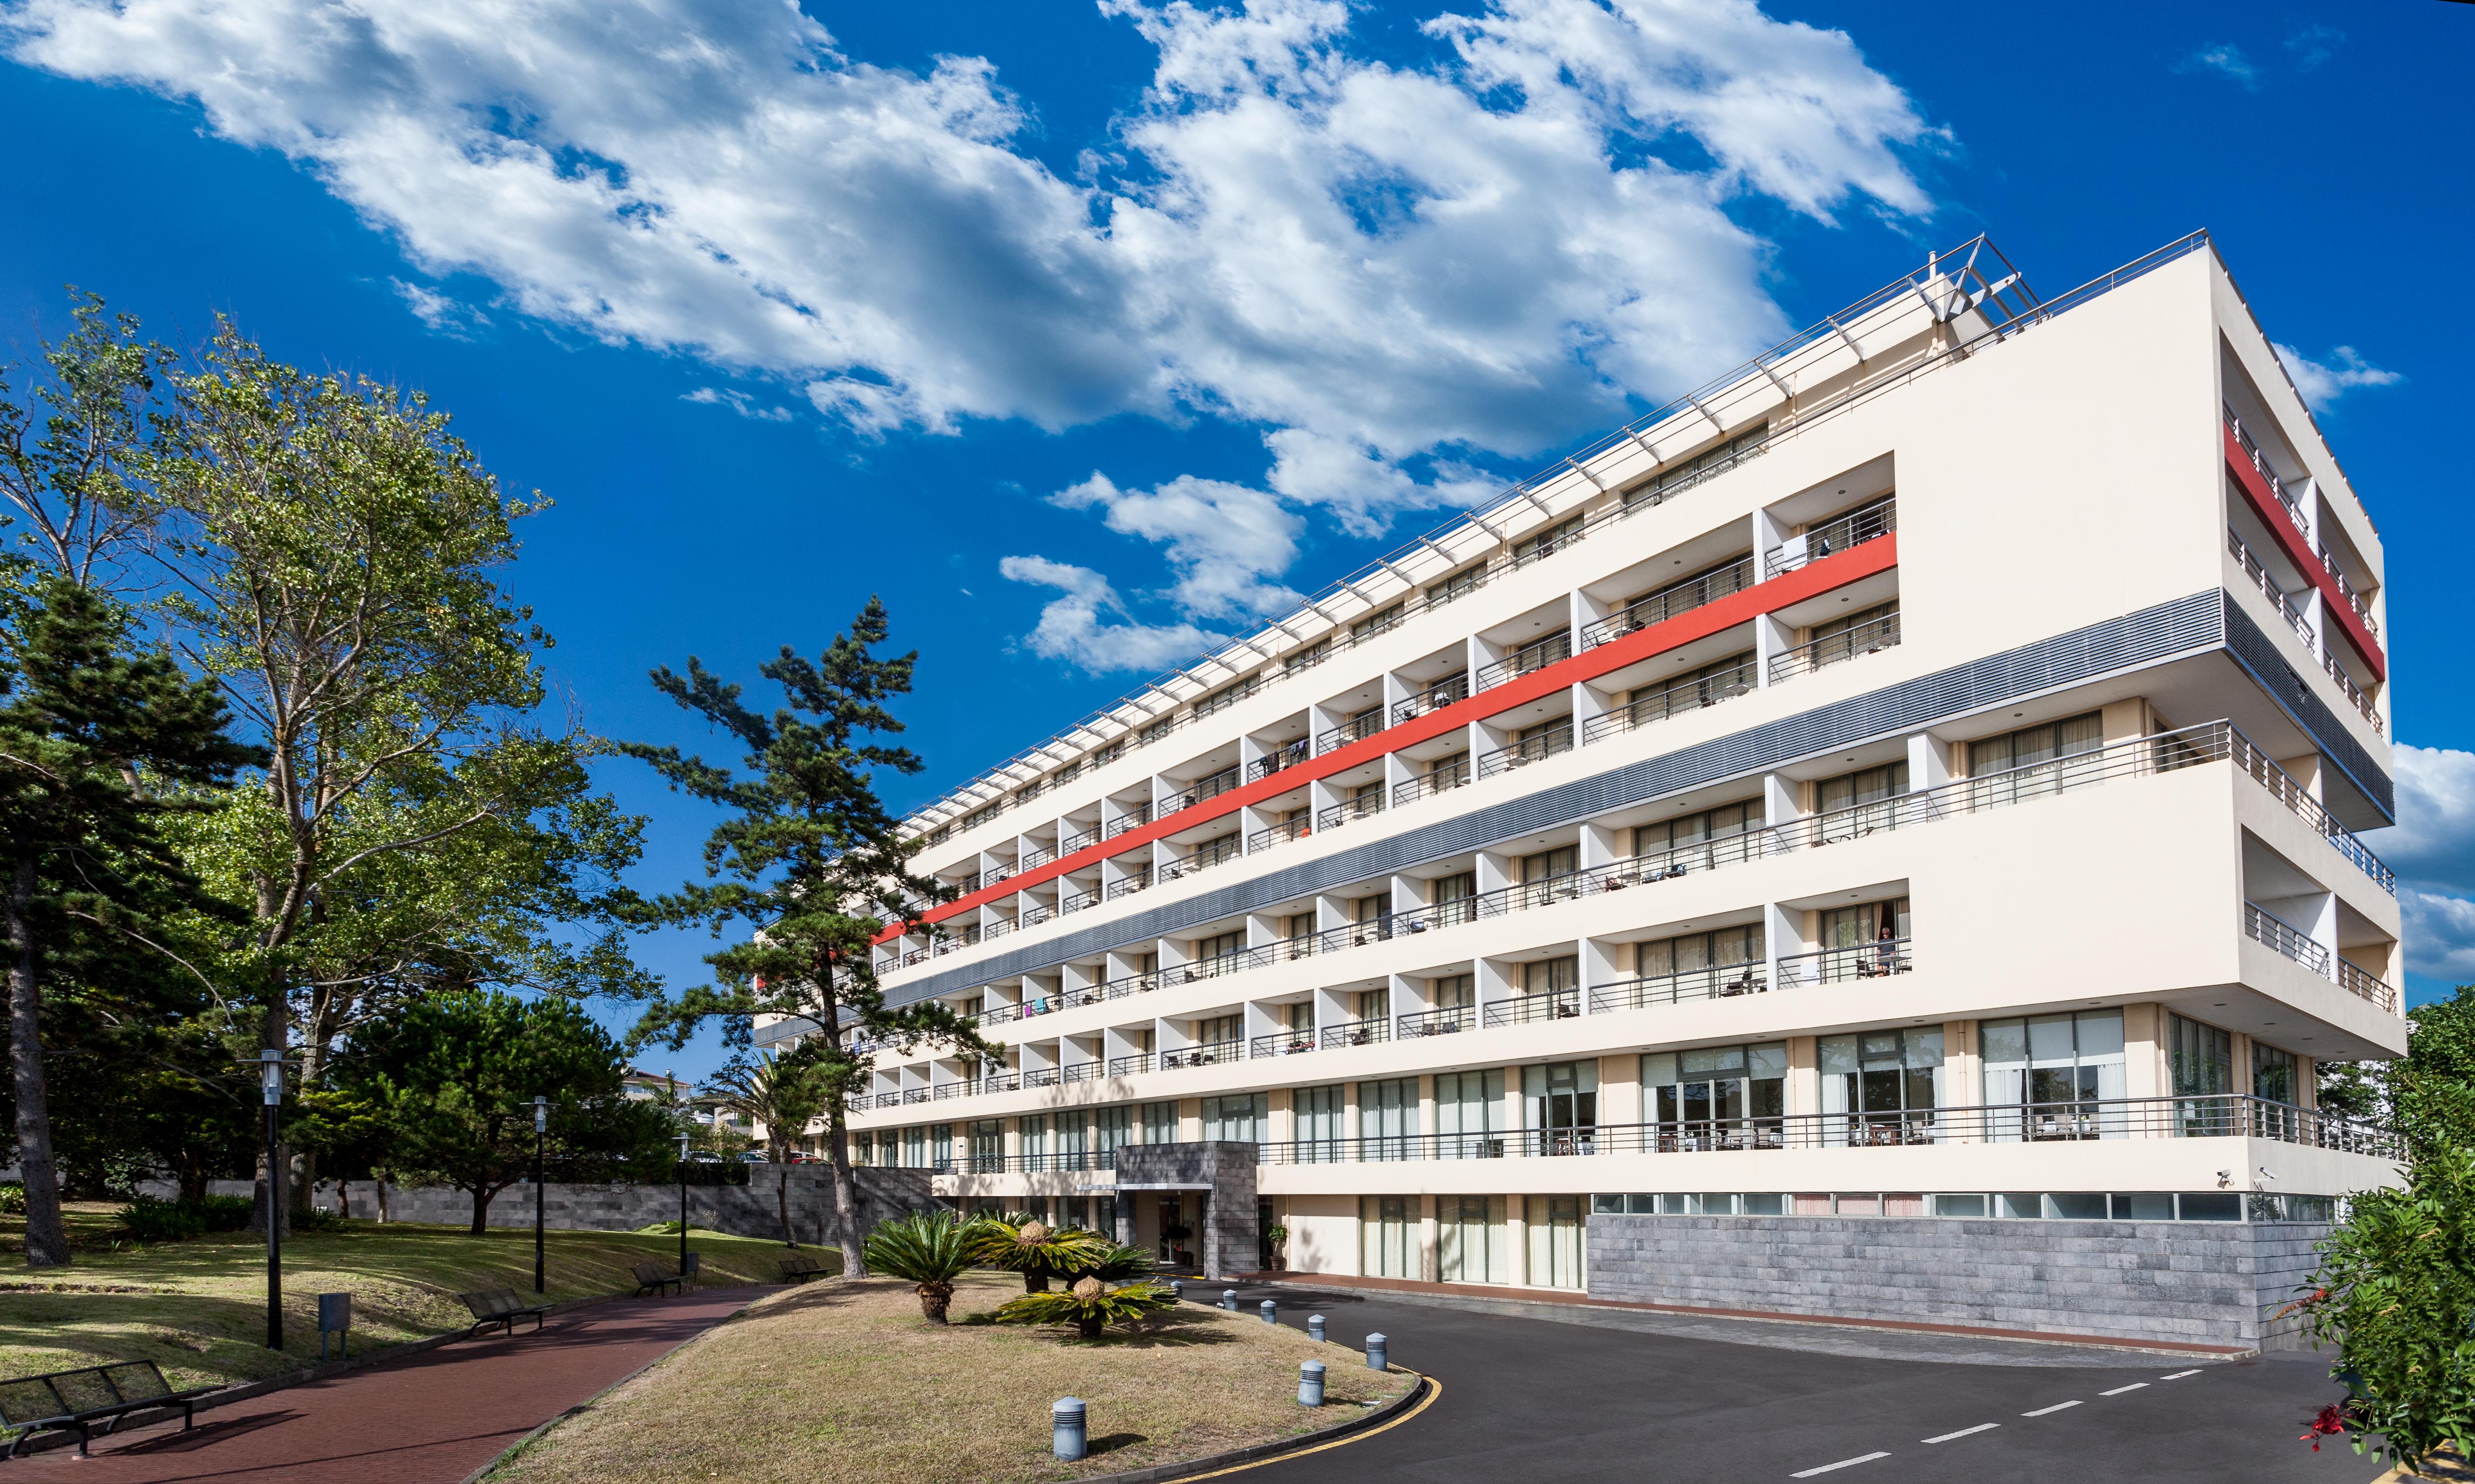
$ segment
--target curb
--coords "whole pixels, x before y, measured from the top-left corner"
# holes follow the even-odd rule
[[[420,1340],[401,1343],[217,1390],[195,1400],[194,1410],[201,1413],[297,1386],[311,1383],[473,1338],[468,1329],[456,1329]],[[67,1432],[54,1432],[23,1442],[15,1456],[24,1457],[77,1445],[77,1437]],[[184,1416],[177,1406],[129,1413],[112,1430],[125,1426],[135,1430]],[[548,1306],[545,1317],[614,1302],[627,1296],[616,1292],[566,1300]]]
[[[1401,1396],[1354,1419],[1294,1437],[1188,1461],[1155,1466],[1147,1469],[1081,1477],[1073,1484],[1151,1484],[1226,1470],[1234,1466],[1268,1461],[1294,1452],[1324,1447],[1386,1423],[1426,1401],[1437,1388],[1426,1375],[1402,1367],[1396,1369],[1416,1376],[1416,1383]]]

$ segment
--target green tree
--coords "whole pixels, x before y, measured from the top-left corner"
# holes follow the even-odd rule
[[[2358,1452],[2375,1436],[2382,1450],[2412,1471],[2442,1446],[2475,1458],[2475,986],[2459,986],[2450,999],[2414,1010],[2408,1055],[2382,1078],[2406,1161],[2405,1187],[2368,1190],[2351,1196],[2345,1217],[2320,1246],[2322,1265],[2301,1305],[2309,1332],[2339,1352],[2332,1375],[2347,1387],[2348,1400],[2325,1411],[2315,1434],[2355,1430]]]
[[[143,340],[135,315],[108,315],[101,298],[71,289],[73,331],[58,343],[45,342],[27,395],[16,391],[18,367],[0,367],[0,498],[13,507],[18,546],[32,563],[80,587],[109,588],[127,577],[125,556],[150,545],[160,510],[150,489],[151,446],[158,416],[158,382],[174,361],[173,353]]]
[[[434,1180],[470,1193],[474,1202],[471,1232],[483,1233],[491,1200],[530,1174],[534,1156],[533,1099],[550,1098],[547,1166],[553,1178],[592,1180],[667,1170],[679,1125],[667,1108],[621,1095],[622,1047],[572,1002],[553,999],[524,1000],[497,991],[464,991],[428,997],[362,1029],[337,1065],[338,1081],[377,1107],[396,1168],[405,1178]]]
[[[769,1161],[787,1167],[808,1124],[820,1116],[826,1099],[826,1081],[810,1047],[802,1046],[782,1055],[759,1049],[752,1058],[737,1058],[711,1080],[704,1090],[704,1098],[744,1116],[764,1130]],[[797,1247],[788,1205],[789,1180],[785,1172],[777,1181],[777,1208],[786,1246]]]
[[[690,883],[656,906],[662,919],[748,929],[749,939],[706,957],[719,982],[652,1005],[636,1034],[680,1043],[707,1019],[721,1018],[734,1042],[745,1045],[758,1014],[806,1023],[823,1089],[834,1228],[847,1275],[865,1275],[844,1108],[868,1063],[849,1048],[852,1034],[910,1049],[925,1038],[979,1056],[994,1055],[972,1028],[937,1001],[889,1008],[874,974],[872,944],[890,925],[913,926],[942,888],[906,869],[917,841],[905,837],[873,790],[876,768],[915,774],[923,766],[910,750],[880,740],[903,730],[886,702],[909,691],[916,653],[888,659],[873,652],[890,634],[885,609],[874,597],[814,662],[787,646],[758,672],[781,688],[785,704],[766,716],[742,703],[740,686],[721,681],[691,657],[685,678],[663,667],[651,675],[656,689],[731,736],[745,750],[740,772],[682,754],[674,747],[628,744],[623,749],[651,765],[672,786],[728,813],[705,843],[706,883]]]
[[[27,1191],[26,1262],[37,1268],[68,1263],[47,1096],[42,1008],[47,978],[61,963],[84,957],[89,979],[96,961],[161,945],[163,915],[203,901],[195,879],[164,844],[159,826],[184,804],[162,791],[221,784],[255,756],[224,735],[225,712],[213,690],[191,681],[163,654],[133,653],[126,619],[93,591],[51,576],[37,583],[32,607],[17,614],[3,672],[9,702],[0,709],[0,847],[9,884],[0,898],[9,942],[9,1023],[16,1153]]]
[[[946,1325],[955,1278],[970,1268],[977,1223],[965,1221],[952,1211],[937,1209],[881,1223],[868,1237],[865,1255],[870,1271],[885,1277],[913,1282],[925,1319],[936,1324]]]

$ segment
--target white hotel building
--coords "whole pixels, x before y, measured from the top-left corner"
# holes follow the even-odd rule
[[[1576,1291],[1592,1299],[2253,1345],[2270,1337],[2336,1196],[2394,1179],[2386,1135],[2314,1111],[2316,1063],[2403,1053],[2395,881],[2357,833],[2392,822],[2382,542],[2209,239],[2195,234],[2062,297],[2043,300],[1980,238],[1332,588],[1278,621],[1030,749],[918,814],[921,867],[958,891],[929,936],[881,945],[890,1002],[934,997],[976,1016],[1003,1067],[886,1046],[850,1119],[861,1162],[929,1167],[939,1196],[1102,1224],[1214,1275],[1267,1265],[1363,1279]]]

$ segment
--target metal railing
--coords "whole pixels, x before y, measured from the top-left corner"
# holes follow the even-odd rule
[[[1782,989],[1813,985],[1847,983],[1864,979],[1887,977],[1910,971],[1914,968],[1910,938],[1883,938],[1856,945],[1832,947],[1792,956],[1783,956],[1776,960],[1777,985]]]
[[[1389,1016],[1338,1023],[1318,1028],[1316,1033],[1318,1044],[1324,1050],[1381,1043],[1390,1040],[1391,1023]]]
[[[1110,1058],[1108,1063],[1109,1075],[1114,1078],[1141,1074],[1155,1070],[1155,1053],[1143,1052],[1124,1055]]]
[[[1300,738],[1256,759],[1246,766],[1246,775],[1249,781],[1259,780],[1308,760],[1313,754],[1310,739]]]
[[[1385,808],[1385,795],[1379,788],[1360,796],[1326,808],[1315,816],[1316,828],[1332,829],[1353,821],[1381,814]]]
[[[1249,1045],[1249,1058],[1256,1059],[1309,1053],[1318,1049],[1319,1043],[1313,1027],[1304,1027],[1251,1038]]]
[[[1544,636],[1512,651],[1500,660],[1482,667],[1476,672],[1475,683],[1479,692],[1491,689],[1570,658],[1573,652],[1571,631],[1565,629]]]
[[[2236,530],[2229,526],[2227,533],[2229,552],[2235,557],[2251,582],[2272,602],[2293,630],[2316,656],[2319,652],[2317,640],[2302,608],[2282,589]]]
[[[2300,507],[2300,497],[2296,492],[2291,491],[2269,463],[2265,452],[2239,416],[2229,405],[2221,407],[2224,421],[2251,464],[2279,501],[2297,532],[2310,541],[2310,525]]]
[[[1584,626],[1581,636],[1583,649],[1592,648],[1749,588],[1754,583],[1752,557],[1749,556],[1647,595],[1608,617]]]
[[[1896,531],[1896,497],[1885,498],[1848,513],[1765,552],[1764,578],[1773,577]]]
[[[1407,1039],[1459,1033],[1476,1029],[1479,1022],[1479,1006],[1461,1005],[1396,1015],[1396,1039]]]
[[[2331,977],[2331,950],[2246,899],[2244,903],[2244,929],[2247,936],[2323,977]]]
[[[1073,892],[1061,895],[1057,903],[1060,915],[1076,912],[1099,904],[1104,898],[1097,892]]]
[[[2224,751],[2240,770],[2244,771],[2291,812],[2314,828],[2342,856],[2393,897],[2396,892],[2395,873],[2340,821],[2299,782],[2239,731],[2221,722],[2225,731]]]
[[[1205,842],[1188,854],[1159,867],[1158,879],[1164,883],[1179,879],[1242,858],[1243,846],[1238,836],[1234,833]]]
[[[2320,654],[2323,668],[2341,692],[2379,735],[2385,735],[2384,723],[2370,696],[2363,691],[2346,671],[2331,647],[2324,647]]]
[[[1152,814],[1150,805],[1139,805],[1130,811],[1107,821],[1103,830],[1102,839],[1111,839],[1150,822]]]
[[[2315,549],[2323,570],[2327,573],[2369,634],[2377,641],[2379,634],[2379,626],[2366,598],[2356,590],[2337,560],[2325,546]]]
[[[1159,1063],[1162,1070],[1198,1067],[1246,1059],[1247,1044],[1242,1038],[1198,1044],[1179,1051],[1159,1053]]]
[[[1141,891],[1152,885],[1153,870],[1147,865],[1107,883],[1103,894],[1105,900],[1114,900]]]
[[[2250,1096],[2212,1095],[1865,1112],[1777,1115],[1579,1127],[1299,1140],[1262,1144],[1257,1155],[1262,1164],[1346,1163],[1533,1157],[1582,1157],[1609,1155],[2177,1138],[2246,1137],[2395,1159],[2403,1154],[2393,1133],[2355,1120]]]
[[[1314,749],[1318,756],[1377,735],[1386,727],[1385,709],[1379,707],[1320,734],[1314,739]]]
[[[1753,656],[1746,655],[1730,669],[1678,683],[1649,694],[1637,694],[1630,703],[1589,719],[1582,728],[1582,742],[1587,745],[1686,712],[1703,709],[1746,694],[1756,689],[1757,669]]]
[[[1249,852],[1259,851],[1310,836],[1317,822],[1302,813],[1299,816],[1253,833],[1247,837],[1246,847]]]
[[[1630,980],[1590,988],[1588,995],[1591,1013],[1607,1013],[1679,1003],[1687,1000],[1719,998],[1765,992],[1768,987],[1766,965],[1760,961],[1727,965],[1715,965]]]
[[[1582,1014],[1582,990],[1578,985],[1564,989],[1539,992],[1487,1003],[1483,1007],[1483,1024],[1488,1029],[1544,1021],[1577,1018]]]
[[[1392,802],[1396,805],[1405,805],[1419,799],[1464,786],[1472,781],[1471,765],[1464,755],[1446,765],[1432,768],[1395,786],[1392,791]]]
[[[2337,983],[2343,988],[2387,1011],[2395,1012],[2398,1003],[2397,991],[2381,979],[2339,956],[2332,956]]]
[[[1198,805],[1238,787],[1240,782],[1240,769],[1234,766],[1189,783],[1181,791],[1160,799],[1155,810],[1156,815],[1164,818],[1176,813]]]
[[[1095,828],[1075,833],[1061,839],[1058,849],[1059,858],[1068,856],[1098,842],[1104,838],[1101,829]]]
[[[1575,729],[1568,721],[1506,746],[1481,754],[1478,760],[1479,777],[1488,777],[1573,750],[1575,745]]]
[[[1395,704],[1392,710],[1393,724],[1404,723],[1431,712],[1467,699],[1471,693],[1468,674],[1464,672],[1447,677],[1440,682]]]
[[[1785,650],[1772,657],[1769,679],[1775,683],[1899,645],[1900,641],[1899,615],[1896,612]]]

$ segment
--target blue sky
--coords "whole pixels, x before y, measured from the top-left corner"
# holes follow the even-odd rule
[[[2475,975],[2475,731],[2451,621],[2468,381],[2457,286],[2475,274],[2462,111],[2475,7],[2414,0],[2378,6],[2092,5],[1926,13],[1910,5],[1546,0],[1344,7],[1269,0],[1243,12],[1110,4],[887,6],[653,0],[623,6],[377,0],[0,0],[0,135],[16,140],[0,248],[0,329],[24,344],[61,325],[69,281],[189,340],[226,310],[277,354],[425,387],[503,480],[552,496],[511,583],[557,638],[554,673],[600,732],[706,745],[643,677],[692,653],[738,676],[783,643],[813,650],[873,591],[923,655],[911,739],[932,766],[890,792],[916,804],[1282,599],[1311,590],[1465,500],[1982,230],[2048,295],[2198,227],[2210,228],[2273,338],[2298,352],[2323,425],[2388,541],[2396,668],[2406,825],[2372,839],[2408,878],[2414,998]],[[689,873],[704,821],[622,765],[605,781],[656,821],[645,886]],[[686,983],[706,944],[689,935],[648,942],[647,961]],[[712,1038],[662,1061],[700,1073],[722,1058]]]

